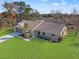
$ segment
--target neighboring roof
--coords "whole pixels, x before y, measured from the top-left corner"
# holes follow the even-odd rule
[[[56,23],[52,22],[52,23],[45,22],[43,23],[37,28],[35,29],[38,31],[49,33],[54,34],[58,34],[56,35],[60,34],[61,31],[65,25],[63,24]]]

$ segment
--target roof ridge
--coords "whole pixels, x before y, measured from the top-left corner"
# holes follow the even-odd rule
[[[43,23],[46,21],[42,21],[31,31],[33,31],[37,28]]]

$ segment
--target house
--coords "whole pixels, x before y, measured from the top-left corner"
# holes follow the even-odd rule
[[[28,20],[24,20],[22,21],[15,26],[14,29],[14,30],[22,33],[23,34],[30,34],[34,37],[37,37],[49,40],[55,41],[59,41],[61,37],[62,39],[67,33],[67,26],[66,28],[65,24],[55,23],[53,22],[49,23],[51,22],[47,22],[43,20],[30,21]],[[27,24],[28,24],[28,30],[24,30],[24,25]]]

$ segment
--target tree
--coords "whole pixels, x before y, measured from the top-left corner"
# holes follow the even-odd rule
[[[6,20],[8,24],[9,24],[12,29],[13,29],[13,22],[15,21],[16,15],[13,8],[13,5],[10,3],[5,2],[3,6],[3,7],[8,11],[2,14],[4,15],[2,15]]]
[[[57,10],[56,9],[55,14],[61,14],[63,13],[59,10]]]
[[[75,8],[73,8],[72,13],[72,18],[75,20],[73,21],[74,25],[75,34],[74,41],[77,36],[79,31],[79,18],[78,14],[77,16],[78,12]]]
[[[36,10],[31,9],[33,10],[30,12],[30,14],[34,20],[35,20],[39,19],[40,15],[38,11]]]
[[[13,12],[13,5],[9,3],[5,2],[3,6],[7,11],[8,12],[10,13]]]
[[[13,2],[14,8],[18,16],[18,21],[17,22],[18,22],[24,19],[27,14],[29,16],[29,13],[33,9],[30,7],[30,5],[26,5],[25,2],[21,1],[20,2]],[[28,7],[29,6],[29,7]]]
[[[2,21],[0,18],[0,30],[2,26],[1,27]]]
[[[9,3],[5,2],[3,6],[7,11],[6,12],[4,15],[1,15],[5,18],[7,19],[5,20],[9,23],[7,24],[10,24],[10,26],[12,29],[14,25],[24,19],[26,13],[29,17],[29,15],[28,14],[30,10],[31,10],[30,5],[26,5],[25,2],[19,1],[21,2],[15,2]],[[7,17],[5,17],[5,16],[6,16]],[[15,22],[15,20],[16,20],[16,21]]]
[[[12,3],[14,8],[17,15],[17,22],[20,22],[22,20],[22,16],[24,12],[25,4],[25,3],[21,1],[19,2],[14,2]]]
[[[74,24],[75,34],[75,38],[78,34],[79,30],[79,16],[78,19],[75,19]]]
[[[55,14],[55,10],[54,12],[53,8],[50,14]]]
[[[24,17],[22,18],[27,19],[31,18],[30,13],[30,11],[33,9],[31,8],[25,8],[25,10]]]
[[[73,8],[72,13],[74,15],[78,14],[77,9]]]
[[[61,14],[63,13],[59,10],[53,10],[53,8],[50,14]]]

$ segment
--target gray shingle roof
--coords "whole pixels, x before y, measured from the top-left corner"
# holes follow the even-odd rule
[[[39,31],[49,33],[54,34],[58,34],[56,35],[60,34],[60,33],[64,26],[64,24],[54,23],[53,22],[51,23],[45,22],[39,26],[36,30]]]
[[[52,23],[48,22],[44,22],[34,30],[44,32],[48,33],[55,34],[59,35],[61,31],[64,26],[64,24],[57,23],[51,22]],[[32,21],[24,20],[20,22],[19,25],[23,27],[25,22],[26,24],[27,22],[29,29],[29,30],[33,30],[39,23],[43,21],[43,20],[36,21]]]
[[[25,20],[21,21],[20,23],[18,23],[22,28],[26,22],[28,24],[28,28],[29,30],[33,30],[41,21],[42,23],[42,20],[34,21]]]

